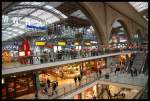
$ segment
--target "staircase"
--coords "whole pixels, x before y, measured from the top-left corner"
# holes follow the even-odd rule
[[[146,57],[145,59],[146,53],[142,52],[138,52],[140,53],[137,53],[133,62],[132,67],[132,68],[136,68],[139,73],[141,73],[142,68],[144,63],[145,63]]]

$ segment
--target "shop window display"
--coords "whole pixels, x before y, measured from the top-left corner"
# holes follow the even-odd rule
[[[90,88],[86,90],[82,93],[82,99],[92,99],[93,95],[93,91],[92,88]]]
[[[8,51],[4,50],[2,53],[2,61],[4,64],[8,64],[11,63],[11,53]]]
[[[7,96],[10,98],[12,98],[16,95],[14,95],[15,91],[14,93],[15,89],[15,85],[13,80],[11,80],[8,84],[8,92],[9,92]]]
[[[34,92],[33,78],[32,77],[29,73],[27,77],[24,76],[26,75],[14,76],[16,75],[9,77],[4,78],[7,79],[4,83],[2,87],[2,96],[8,98],[13,98],[25,95],[25,94],[29,94]],[[7,91],[8,88],[8,93]]]
[[[27,94],[28,86],[26,79],[27,78],[19,78],[21,79],[17,79],[16,82],[16,93],[17,95],[15,96],[20,96],[20,93],[22,95],[23,94]]]
[[[80,74],[80,65],[79,64],[69,64],[69,65],[65,65],[61,67],[58,73],[61,73],[61,75],[63,75],[63,78],[66,78],[67,79],[67,78],[74,78],[76,76]],[[62,74],[63,73],[63,74]]]
[[[5,98],[6,98],[6,84],[4,79],[2,77],[2,99]]]

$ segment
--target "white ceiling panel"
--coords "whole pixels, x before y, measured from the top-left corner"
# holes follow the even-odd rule
[[[21,2],[20,5],[32,5],[41,6],[45,4],[45,2]]]
[[[142,10],[148,9],[148,2],[129,2],[129,4],[130,4],[139,12],[144,11]]]
[[[79,10],[78,10],[74,12],[70,15],[72,16],[79,17],[77,18],[85,19],[86,21],[87,17]]]

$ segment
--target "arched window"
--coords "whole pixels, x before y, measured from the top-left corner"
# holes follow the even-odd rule
[[[126,29],[122,21],[118,20],[116,21],[112,24],[112,28],[111,33],[109,39],[110,49],[117,49],[118,47],[118,49],[122,48],[126,48],[129,40],[129,37]]]

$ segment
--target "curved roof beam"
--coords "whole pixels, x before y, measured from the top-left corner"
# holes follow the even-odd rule
[[[43,10],[49,13],[51,13],[60,18],[60,19],[63,18],[60,14],[55,13],[53,10],[41,7],[42,6],[29,5],[16,5],[21,7],[19,8],[17,8],[6,11],[6,15],[7,14],[10,12],[17,10],[25,9],[30,8],[34,8],[38,10],[38,9]]]

